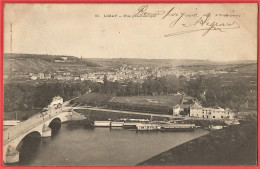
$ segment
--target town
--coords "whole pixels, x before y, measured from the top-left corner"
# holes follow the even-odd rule
[[[201,75],[209,75],[216,76],[222,74],[233,73],[237,73],[237,68],[232,68],[232,67],[227,70],[224,68],[220,67],[216,69],[216,67],[208,68],[203,70],[199,70],[195,71],[191,69],[188,69],[184,66],[158,66],[154,65],[150,66],[134,65],[122,64],[122,66],[118,68],[113,68],[109,71],[94,71],[88,68],[77,70],[79,69],[71,69],[68,67],[59,65],[65,65],[69,63],[77,63],[79,60],[69,59],[65,56],[58,56],[58,59],[54,59],[50,61],[57,65],[58,64],[59,69],[51,71],[50,70],[35,72],[29,72],[27,73],[19,71],[13,70],[11,66],[6,72],[3,77],[6,81],[11,79],[28,80],[48,80],[71,81],[88,81],[103,83],[104,74],[106,75],[108,80],[113,82],[117,81],[121,83],[128,81],[130,81],[142,83],[148,76],[163,77],[169,75],[182,76],[188,80],[193,79]],[[26,58],[23,55],[12,58],[8,54],[8,62],[25,62],[29,60],[32,61],[36,58],[32,57]],[[43,58],[42,61],[46,61]]]
[[[187,137],[192,138],[198,133],[202,135],[219,131],[227,131],[243,127],[245,123],[250,123],[256,114],[257,81],[255,74],[256,66],[255,62],[229,63],[221,64],[209,61],[191,61],[187,65],[186,61],[166,60],[122,59],[86,59],[69,56],[64,56],[17,54],[6,54],[4,72],[4,120],[5,150],[6,154],[4,163],[22,163],[24,149],[17,149],[11,145],[12,141],[19,140],[23,135],[17,137],[20,130],[26,131],[19,134],[28,134],[28,139],[37,137],[26,132],[31,131],[31,133],[39,132],[43,140],[54,137],[65,125],[70,131],[70,128],[99,131],[100,129],[107,133],[107,127],[111,131],[127,132],[127,137],[132,137],[133,132],[149,132],[153,138],[165,133],[169,136],[175,135],[179,132],[187,132]],[[35,126],[41,129],[35,131]]]

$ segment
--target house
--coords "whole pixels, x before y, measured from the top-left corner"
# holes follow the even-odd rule
[[[67,57],[61,57],[62,60],[67,60]]]
[[[55,75],[55,79],[60,80],[62,80],[63,79],[61,75],[57,75],[56,77]]]
[[[199,102],[195,102],[194,104],[190,106],[190,117],[197,117],[202,118],[202,106],[197,103]]]
[[[40,79],[44,79],[45,78],[44,73],[40,73],[38,74],[39,78]]]
[[[180,115],[180,109],[181,111],[180,106],[179,104],[176,105],[174,105],[173,108],[173,115],[176,116]]]
[[[45,77],[45,79],[51,79],[52,78],[50,74],[46,74]]]
[[[32,77],[31,75],[31,80],[37,80],[37,76],[33,75]]]
[[[191,106],[190,107],[190,117],[193,117],[205,119],[223,119],[225,118],[232,119],[234,118],[234,114],[229,108],[225,109],[218,107],[211,107],[209,108],[203,107],[197,102],[196,102]]]

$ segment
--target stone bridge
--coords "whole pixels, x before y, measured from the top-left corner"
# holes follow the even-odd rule
[[[51,130],[50,125],[54,123],[61,123],[66,121],[75,120],[82,120],[86,118],[84,116],[77,113],[72,109],[68,107],[62,106],[58,108],[53,107],[49,107],[47,111],[40,113],[39,113],[31,117],[27,120],[5,130],[4,129],[3,136],[3,162],[7,164],[8,163],[12,163],[19,162],[19,153],[17,149],[18,145],[21,143],[24,138],[30,134],[34,133],[42,137],[50,137],[51,135]]]

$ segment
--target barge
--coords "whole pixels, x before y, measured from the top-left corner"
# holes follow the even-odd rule
[[[195,124],[163,124],[162,126],[161,124],[161,129],[159,130],[164,131],[194,131],[196,128]]]
[[[124,126],[124,122],[111,122],[111,127],[123,127]]]
[[[110,127],[111,125],[111,121],[94,121],[94,127]]]
[[[151,131],[160,130],[161,128],[161,126],[156,124],[137,124],[136,126],[136,130],[139,131]]]
[[[142,123],[129,123],[125,122],[123,126],[124,129],[136,129],[136,125],[140,124]]]

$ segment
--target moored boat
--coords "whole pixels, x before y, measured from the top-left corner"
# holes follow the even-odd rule
[[[94,127],[110,127],[111,125],[111,121],[94,121]]]
[[[125,122],[123,126],[123,128],[128,129],[136,129],[136,125],[140,124],[142,123],[127,123]]]
[[[117,122],[113,121],[112,123],[111,121],[111,127],[123,127],[124,126],[124,122]]]
[[[196,127],[195,124],[165,124],[161,125],[161,131],[194,131]]]
[[[238,120],[228,120],[224,122],[228,125],[236,125],[240,124]]]
[[[210,131],[218,130],[223,129],[223,126],[220,126],[210,125],[209,128]]]
[[[161,128],[161,126],[157,124],[138,124],[136,125],[137,131],[149,131],[160,130]]]

